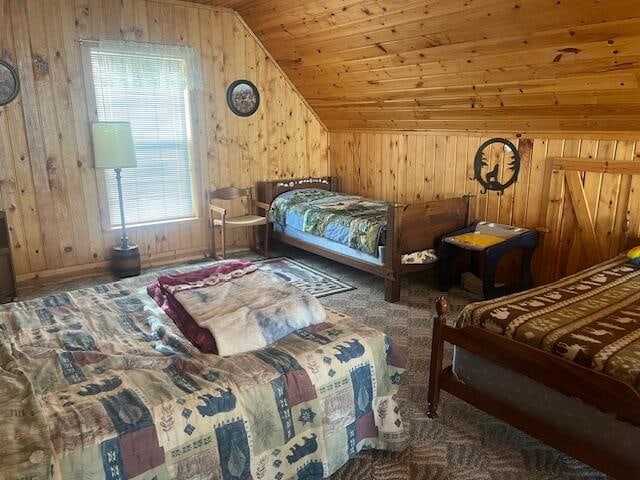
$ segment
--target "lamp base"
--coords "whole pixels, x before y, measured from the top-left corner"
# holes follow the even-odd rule
[[[141,270],[140,255],[138,246],[134,245],[129,245],[126,249],[121,246],[116,246],[112,248],[111,265],[112,273],[117,277],[122,279],[139,275]]]

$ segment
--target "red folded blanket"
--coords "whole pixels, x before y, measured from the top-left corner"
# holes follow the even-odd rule
[[[218,353],[215,340],[210,331],[199,326],[169,291],[169,287],[200,281],[215,275],[226,274],[250,266],[252,262],[246,261],[237,261],[233,260],[205,268],[181,274],[172,275],[168,274],[160,275],[157,280],[147,287],[147,292],[171,319],[190,342],[204,353]]]

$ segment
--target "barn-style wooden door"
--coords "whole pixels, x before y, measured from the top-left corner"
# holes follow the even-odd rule
[[[545,256],[542,263],[540,283],[545,283],[600,262],[621,252],[624,248],[629,230],[631,211],[630,200],[640,181],[640,162],[558,157],[547,158],[551,175],[547,187],[549,200],[547,210],[544,243],[541,254]]]

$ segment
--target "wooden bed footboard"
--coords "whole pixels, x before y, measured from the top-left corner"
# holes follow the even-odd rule
[[[469,386],[457,379],[451,366],[443,369],[443,362],[445,342],[457,346],[482,357],[499,366],[524,375],[565,395],[577,398],[606,412],[615,414],[618,419],[640,428],[640,394],[628,384],[554,355],[488,331],[477,326],[451,327],[446,325],[447,301],[445,297],[440,297],[436,302],[437,316],[434,320],[432,343],[427,412],[429,418],[436,418],[441,389],[506,422],[519,429],[597,469],[616,478],[625,479],[639,478],[640,471],[614,454],[597,448],[586,441],[561,432],[558,428],[498,400]]]
[[[386,253],[385,264],[391,267],[395,274],[393,279],[386,279],[385,286],[386,297],[398,300],[400,293],[400,280],[402,275],[431,268],[432,264],[402,264],[402,256],[414,252],[435,248],[443,235],[467,226],[472,222],[475,209],[474,196],[466,196],[451,199],[437,200],[407,205],[403,204],[396,204],[391,206],[387,215],[387,222]]]

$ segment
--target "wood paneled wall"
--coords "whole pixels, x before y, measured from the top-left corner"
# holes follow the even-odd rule
[[[103,231],[100,222],[95,170],[93,169],[85,91],[78,38],[107,38],[190,45],[200,51],[206,88],[195,97],[194,130],[196,171],[202,186],[199,197],[204,198],[204,188],[229,185],[248,186],[261,179],[326,174],[328,167],[326,130],[236,13],[227,10],[169,0],[0,0],[0,55],[18,68],[22,84],[21,95],[14,102],[0,110],[0,189],[10,222],[14,262],[20,281],[27,282],[39,278],[71,275],[105,268],[110,247],[117,242],[119,232]],[[130,230],[130,238],[139,245],[146,263],[182,256],[199,255],[209,248],[209,235],[206,220],[136,228]],[[226,106],[226,88],[234,80],[245,77],[258,85],[263,103],[255,116],[244,118],[233,115]],[[241,235],[230,239],[235,244],[243,242],[247,236]]]
[[[480,194],[480,184],[473,179],[473,160],[479,147],[488,137],[418,133],[385,133],[331,132],[330,141],[332,174],[341,177],[344,191],[395,202],[408,203],[468,194],[477,195],[475,218],[541,230],[543,240],[535,259],[536,282],[541,283],[578,270],[594,262],[581,242],[575,214],[560,172],[550,169],[548,157],[580,157],[586,160],[603,159],[614,161],[640,161],[640,142],[628,141],[543,138],[511,138],[521,153],[522,164],[518,181],[501,196],[494,192]],[[626,176],[596,173],[582,174],[586,198],[592,213],[596,232],[607,255],[613,255],[621,250],[624,238],[625,220],[629,219],[629,235],[640,236],[640,176]],[[504,168],[504,150],[498,147],[490,152],[492,166],[498,163]]]

